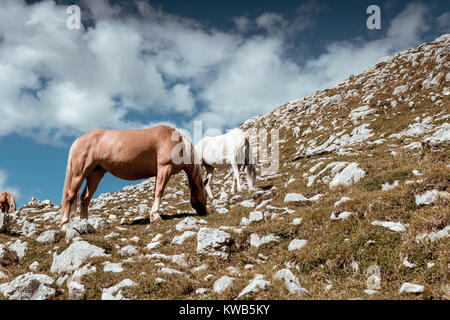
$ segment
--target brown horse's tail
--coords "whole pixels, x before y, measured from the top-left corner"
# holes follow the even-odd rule
[[[9,197],[8,198],[9,206],[12,212],[15,212],[16,210],[16,204],[14,196],[13,197],[12,193],[9,193]]]
[[[63,191],[62,201],[61,206],[62,204],[62,210],[64,209],[64,205],[68,192],[68,188],[69,190],[72,180],[72,154],[73,144],[69,152],[66,171],[65,180]],[[71,205],[69,209],[69,212],[76,210],[77,205],[78,195],[75,195],[75,199]]]

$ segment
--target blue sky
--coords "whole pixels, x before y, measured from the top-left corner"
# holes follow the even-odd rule
[[[380,58],[418,45],[450,32],[450,3],[446,1],[322,1],[318,0],[296,1],[109,1],[30,1],[0,0],[0,190],[12,190],[17,196],[18,204],[23,205],[33,197],[60,202],[68,151],[75,138],[94,128],[135,128],[152,126],[161,122],[171,123],[191,131],[193,120],[203,120],[203,128],[233,128],[252,116],[266,113],[286,102],[328,87],[376,63]],[[82,30],[68,30],[66,7],[71,4],[81,6]],[[381,8],[381,30],[368,30],[366,9],[373,3]],[[107,175],[100,184],[96,194],[118,190],[130,183]]]

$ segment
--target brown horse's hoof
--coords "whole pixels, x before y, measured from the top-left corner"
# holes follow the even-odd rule
[[[153,223],[159,220],[161,220],[161,216],[157,213],[153,214],[151,214],[150,217],[150,223]]]
[[[59,225],[61,227],[62,227],[70,221],[67,219],[65,219],[61,221]]]

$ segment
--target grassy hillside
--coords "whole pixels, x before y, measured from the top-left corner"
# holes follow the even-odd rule
[[[278,172],[271,176],[258,175],[257,190],[249,192],[245,184],[244,192],[230,195],[231,179],[227,170],[217,170],[212,185],[215,198],[208,200],[209,215],[199,227],[223,228],[232,238],[227,259],[197,253],[197,234],[187,238],[183,244],[172,244],[173,238],[184,233],[175,228],[186,217],[202,218],[195,215],[189,203],[189,192],[183,172],[172,177],[166,189],[161,208],[163,220],[150,224],[133,219],[147,212],[144,205],[152,206],[154,179],[97,198],[91,203],[90,218],[97,217],[106,223],[92,233],[81,235],[82,239],[105,250],[111,256],[91,258],[82,263],[95,266],[97,270],[77,280],[86,287],[81,299],[101,299],[103,289],[116,285],[124,279],[131,279],[136,285],[121,289],[122,296],[129,299],[235,299],[256,275],[261,275],[269,284],[240,298],[249,299],[450,299],[449,273],[450,179],[450,35],[445,35],[434,42],[398,54],[331,88],[279,107],[269,114],[250,119],[241,126],[245,131],[279,129],[280,160]],[[13,249],[1,261],[0,271],[6,276],[0,282],[6,283],[27,272],[34,261],[40,263],[34,273],[47,274],[55,281],[56,299],[69,299],[68,280],[56,285],[56,280],[63,275],[50,272],[54,253],[60,254],[72,244],[58,228],[59,207],[36,202],[20,208],[11,234],[0,233],[0,243],[7,247],[18,240],[27,243],[24,255],[19,259]],[[329,184],[352,162],[365,174],[360,180],[346,185]],[[283,281],[274,276],[279,270],[288,268],[308,292],[298,295],[290,292]],[[224,275],[235,278],[229,287],[220,293],[214,292],[214,283]],[[57,229],[58,235],[54,243],[43,244],[35,240],[44,232]],[[425,286],[422,293],[399,293],[400,288],[406,282]],[[322,194],[319,200],[285,202],[285,196],[291,193],[301,194],[307,198]],[[271,235],[278,239],[257,247],[252,246],[252,237]],[[103,270],[105,261],[122,264],[123,271],[115,273]],[[246,224],[240,223],[254,211],[262,211],[262,220]],[[420,204],[420,197],[432,189],[437,196],[428,204]],[[294,239],[308,240],[303,248],[290,251],[289,246]],[[118,251],[127,245],[136,247],[137,253],[122,257]],[[383,226],[378,222],[394,222],[403,231],[395,231]],[[379,286],[369,286],[374,277],[371,270],[379,270]],[[150,250],[146,247],[159,233],[159,247]],[[183,274],[164,274],[170,268]],[[335,204],[345,196],[350,200]],[[259,142],[255,138],[251,140],[256,148]],[[258,174],[265,163],[259,162]],[[37,232],[29,233],[32,224]],[[194,269],[205,264],[203,271]]]

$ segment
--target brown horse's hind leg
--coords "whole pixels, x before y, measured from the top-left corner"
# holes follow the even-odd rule
[[[106,171],[100,168],[95,170],[86,177],[86,185],[82,193],[81,198],[81,207],[80,218],[84,219],[88,219],[88,207],[91,200],[100,182],[104,175],[105,175]]]
[[[67,191],[64,192],[67,192],[64,203],[62,204],[64,212],[60,225],[62,225],[68,222],[70,218],[70,214],[72,210],[73,207],[76,206],[78,192],[82,185],[84,178],[81,174],[73,175],[72,177],[70,185]]]
[[[158,169],[155,187],[155,196],[154,201],[150,215],[150,222],[153,222],[159,219],[160,219],[159,211],[160,201],[164,191],[166,185],[169,179],[172,174],[173,169],[171,165],[167,165],[159,168]]]

